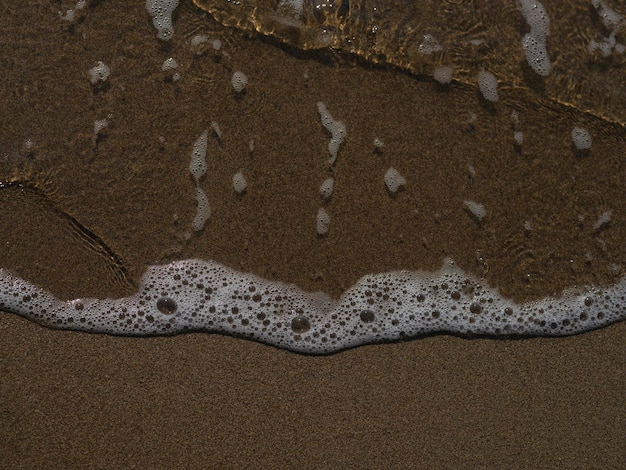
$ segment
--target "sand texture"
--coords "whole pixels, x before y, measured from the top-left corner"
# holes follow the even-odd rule
[[[487,104],[476,87],[460,82],[443,88],[424,76],[324,51],[304,51],[221,25],[186,0],[177,8],[172,43],[159,43],[142,1],[91,1],[72,24],[59,18],[59,4],[40,0],[1,7],[3,85],[0,89],[0,266],[54,293],[61,299],[131,295],[147,265],[189,258],[214,259],[231,267],[337,297],[364,274],[397,269],[438,269],[446,256],[516,300],[536,299],[578,284],[609,284],[621,278],[626,260],[626,137],[620,107],[605,98],[579,97],[578,108],[536,98],[537,90],[503,86],[501,103]],[[625,468],[623,437],[626,433],[626,324],[620,323],[571,338],[468,339],[445,335],[359,348],[323,357],[304,356],[241,339],[198,333],[156,338],[126,338],[51,330],[4,311],[0,316],[0,468],[598,468]],[[211,204],[212,216],[201,233],[190,230],[196,207],[189,161],[193,142],[216,120],[223,138],[210,132],[206,175],[199,181]],[[328,132],[322,127],[316,105],[321,100],[349,129],[334,166],[328,166]],[[569,136],[574,125],[588,128],[594,139],[591,152],[577,152]],[[407,179],[406,188],[391,198],[382,180],[391,165]],[[91,86],[87,71],[101,60],[112,69],[107,82]],[[327,237],[316,236],[314,216],[323,205],[333,218]],[[229,80],[237,69],[250,79],[244,93],[236,96]],[[210,43],[193,50],[189,42],[196,33],[223,41],[219,52]],[[329,175],[335,177],[335,192],[328,203],[319,198],[319,186]],[[488,211],[484,221],[476,221],[462,201],[479,201]],[[241,170],[249,184],[243,196],[232,191],[232,176]],[[178,82],[160,66],[169,56],[180,62]],[[608,73],[616,88],[625,85],[618,58]],[[599,217],[610,209],[611,223],[593,228]],[[104,119],[109,125],[94,138],[94,121]],[[515,145],[513,131],[524,131],[524,145]],[[375,137],[386,143],[380,152],[373,147]]]

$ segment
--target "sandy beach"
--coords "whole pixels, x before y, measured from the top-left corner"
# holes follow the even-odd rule
[[[445,257],[519,302],[544,297],[575,285],[608,284],[620,279],[626,259],[624,185],[626,158],[624,126],[575,109],[537,104],[527,91],[503,87],[501,104],[486,105],[475,88],[459,82],[443,88],[428,78],[319,53],[305,53],[220,25],[185,0],[175,13],[175,38],[169,43],[158,42],[143,2],[91,2],[72,24],[59,18],[59,5],[41,1],[2,8],[4,85],[1,89],[0,168],[0,266],[64,299],[120,297],[133,293],[147,265],[189,258],[214,259],[236,269],[337,297],[364,274],[400,269],[437,270]],[[626,463],[622,437],[626,429],[626,324],[620,323],[570,338],[471,339],[440,335],[392,344],[371,345],[322,357],[306,356],[223,335],[192,333],[172,337],[128,338],[52,330],[3,311],[0,322],[0,468],[250,468],[622,468]],[[190,230],[196,207],[189,162],[193,142],[215,120],[223,137],[210,133],[206,176],[200,181],[211,204],[211,217],[201,233]],[[319,100],[348,125],[348,136],[333,167],[328,166],[328,134],[321,126],[316,104]],[[569,135],[574,124],[587,127],[595,138],[591,153],[582,156],[573,149]],[[392,165],[407,178],[407,186],[392,198],[383,183],[383,174]],[[99,60],[112,69],[108,81],[92,86],[87,72]],[[327,237],[315,234],[315,215],[322,205],[333,217]],[[222,41],[221,50],[191,48],[190,39],[200,33]],[[235,70],[244,70],[250,81],[243,95],[234,94],[230,81]],[[475,220],[462,201],[478,200],[488,209],[484,222]],[[324,204],[318,186],[331,175],[337,183],[332,199]],[[241,170],[250,183],[244,195],[233,193],[232,175]],[[179,62],[180,81],[160,66],[170,56]],[[512,141],[517,124],[528,138],[521,148]],[[610,209],[611,223],[594,229],[595,221]],[[109,123],[94,136],[94,120]],[[381,152],[373,148],[374,137],[386,142]],[[521,124],[512,122],[512,110],[519,113]]]

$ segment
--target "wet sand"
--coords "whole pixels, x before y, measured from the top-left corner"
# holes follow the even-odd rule
[[[0,265],[64,298],[129,295],[148,264],[191,257],[216,259],[235,268],[337,296],[363,274],[392,269],[437,269],[445,255],[515,298],[537,298],[576,283],[611,282],[620,274],[614,266],[624,262],[623,183],[624,131],[574,112],[535,107],[524,97],[518,102],[524,133],[543,137],[518,149],[513,146],[510,108],[491,109],[479,100],[476,90],[459,85],[447,90],[397,72],[348,66],[312,58],[219,28],[185,1],[177,13],[175,41],[168,46],[159,45],[141,1],[122,10],[122,2],[94,3],[73,27],[59,20],[56,7],[44,3],[6,10],[5,40],[14,51],[6,60],[1,156],[2,205]],[[625,463],[621,440],[625,428],[626,324],[567,338],[510,340],[467,340],[444,335],[396,344],[369,346],[325,357],[308,357],[249,342],[216,335],[192,334],[168,338],[120,338],[49,330],[10,314],[1,315],[0,443],[6,467],[229,466],[347,467],[352,466],[618,468]],[[188,166],[192,143],[214,119],[225,133],[221,143],[212,136],[205,187],[214,213],[203,233],[187,236],[196,206]],[[315,103],[319,100],[348,125],[348,137],[334,169],[326,167],[328,135],[321,131]],[[332,173],[338,189],[327,207],[333,218],[328,238],[317,239],[314,227],[319,184]],[[581,159],[567,144],[568,129],[582,122],[600,136],[591,156]],[[228,57],[208,50],[197,58],[187,44],[200,31],[223,40]],[[411,184],[392,199],[380,181],[390,164],[398,168]],[[108,85],[93,90],[85,73],[99,59],[112,67]],[[489,210],[485,224],[477,224],[462,207],[463,199],[479,199]],[[241,68],[251,80],[244,96],[235,98],[230,87],[230,75]],[[179,59],[182,79],[172,84],[159,66],[169,55]],[[243,198],[232,194],[230,177],[241,168],[251,184]],[[590,229],[597,216],[612,208],[613,224],[599,234]],[[109,118],[109,128],[94,142],[93,120]],[[378,135],[387,143],[381,155],[374,152],[371,143]],[[530,235],[523,230],[526,219],[536,227]]]

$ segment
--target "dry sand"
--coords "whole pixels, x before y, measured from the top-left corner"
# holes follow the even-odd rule
[[[624,187],[624,129],[574,111],[535,105],[527,95],[516,96],[527,144],[514,148],[509,106],[490,108],[479,101],[477,90],[459,85],[447,90],[395,71],[342,65],[322,57],[310,57],[219,27],[185,1],[178,10],[174,43],[159,45],[142,2],[94,2],[72,27],[58,18],[58,6],[42,2],[5,7],[2,14],[4,77],[0,137],[0,241],[0,265],[64,298],[129,295],[147,264],[191,257],[214,259],[234,267],[337,296],[363,274],[392,269],[436,269],[446,255],[516,299],[536,298],[577,283],[614,282],[625,259]],[[121,338],[49,330],[10,314],[0,315],[0,465],[10,468],[85,466],[90,468],[329,467],[621,468],[626,464],[622,438],[626,430],[626,324],[619,324],[575,337],[514,340],[462,339],[444,335],[391,345],[368,346],[325,357],[309,357],[219,335],[191,334],[168,338]],[[187,237],[196,206],[188,166],[192,143],[213,120],[218,121],[225,138],[210,141],[207,177],[202,181],[214,213],[204,232]],[[348,137],[333,171],[326,166],[328,136],[321,127],[315,103],[321,99],[348,127]],[[314,236],[319,184],[332,173],[338,189],[327,207],[333,219],[328,238]],[[585,125],[596,137],[591,156],[576,155],[567,139],[572,125]],[[196,58],[187,43],[195,33],[222,38],[228,57],[209,51]],[[390,199],[381,178],[392,164],[408,179],[407,190]],[[93,90],[85,72],[101,59],[112,68],[108,86]],[[480,200],[489,212],[484,224],[477,224],[461,206],[464,199]],[[251,79],[244,96],[237,99],[230,88],[230,75],[239,68]],[[172,84],[159,66],[170,55],[180,62],[181,81]],[[230,177],[241,169],[251,184],[243,198],[233,195]],[[590,229],[599,214],[613,209],[612,224],[598,233]],[[111,121],[103,136],[93,142],[93,120],[107,118]],[[373,151],[374,136],[387,142],[381,155]]]

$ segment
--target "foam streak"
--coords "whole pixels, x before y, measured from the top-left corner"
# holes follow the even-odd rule
[[[168,335],[193,331],[205,331],[246,338],[294,351],[311,354],[325,354],[357,346],[443,332],[464,335],[513,336],[560,336],[580,333],[626,319],[626,279],[611,287],[603,289],[592,287],[567,291],[558,298],[545,298],[539,301],[517,304],[463,272],[450,260],[446,260],[442,269],[436,272],[415,272],[403,271],[366,275],[336,301],[321,293],[307,293],[293,285],[267,281],[257,276],[238,272],[213,261],[183,260],[164,265],[149,267],[135,295],[120,299],[80,299],[64,302],[26,281],[0,270],[0,308],[53,328],[119,335],[138,336]]]

